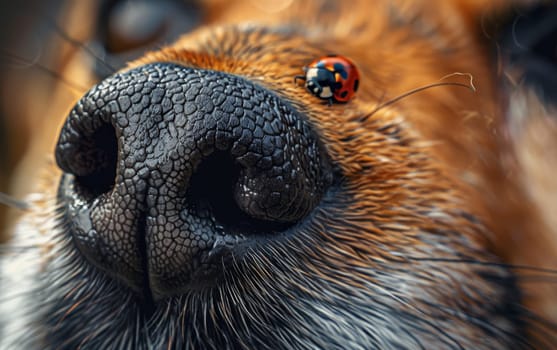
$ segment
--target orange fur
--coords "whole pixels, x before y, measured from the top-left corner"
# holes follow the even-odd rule
[[[223,71],[244,77],[274,91],[306,114],[318,131],[334,163],[340,167],[347,189],[355,191],[343,210],[359,221],[361,237],[353,233],[322,238],[326,244],[316,247],[315,258],[342,271],[371,259],[370,263],[379,268],[385,260],[382,256],[388,249],[414,252],[420,258],[451,258],[447,256],[428,256],[428,247],[416,238],[421,231],[449,232],[456,226],[471,247],[485,247],[509,264],[557,269],[557,243],[551,209],[556,207],[555,199],[545,196],[543,182],[538,176],[556,168],[535,170],[544,162],[534,136],[518,140],[508,136],[507,106],[500,90],[496,64],[481,36],[480,20],[486,11],[500,11],[509,5],[504,1],[486,3],[479,0],[430,1],[355,1],[333,2],[329,11],[320,11],[321,1],[296,2],[275,11],[253,1],[236,1],[233,5],[216,0],[207,2],[208,25],[185,35],[177,42],[130,63],[129,68],[152,62],[175,62],[186,66]],[[357,96],[351,103],[328,106],[292,82],[306,64],[327,53],[337,53],[349,57],[359,67],[362,80]],[[42,126],[35,127],[30,156],[33,163],[22,168],[29,175],[38,154],[50,149],[66,108],[77,97],[60,87],[47,114],[55,117],[44,122],[49,128],[45,139]],[[534,312],[556,322],[555,284],[533,284],[524,279],[521,283],[526,303]],[[389,105],[383,103],[416,88],[442,81],[469,84],[468,74],[472,77],[476,91],[456,86],[438,86],[410,95]],[[310,264],[304,273],[332,280],[346,278],[346,285],[358,284],[357,271],[347,271],[343,277]],[[88,71],[78,57],[60,69],[62,76],[74,76],[74,70],[84,77],[77,79],[89,83]],[[289,30],[275,32],[263,30],[246,31],[232,25],[247,21],[270,26],[279,25]],[[343,223],[318,212],[318,218],[340,228]],[[483,224],[454,214],[464,210]],[[27,188],[30,180],[24,179],[19,185]],[[444,290],[440,288],[438,298],[444,298]],[[528,151],[536,152],[535,158],[526,155]],[[481,248],[476,258],[482,261]],[[289,33],[291,27],[300,32]],[[528,164],[534,158],[535,165]]]

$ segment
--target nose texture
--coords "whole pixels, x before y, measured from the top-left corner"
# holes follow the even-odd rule
[[[96,86],[75,105],[62,129],[56,149],[56,161],[65,174],[61,183],[60,198],[74,242],[87,260],[137,291],[148,289],[156,299],[175,294],[210,283],[236,251],[262,237],[271,238],[306,217],[320,200],[332,181],[332,172],[326,155],[308,121],[290,105],[273,93],[242,78],[220,72],[188,68],[167,62],[142,66],[109,78]]]

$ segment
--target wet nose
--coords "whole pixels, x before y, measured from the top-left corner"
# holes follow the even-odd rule
[[[273,92],[240,77],[215,71],[196,69],[168,63],[157,63],[143,66],[112,76],[90,90],[71,111],[61,131],[55,154],[57,163],[64,173],[60,186],[59,197],[72,239],[83,257],[110,276],[143,293],[148,290],[155,299],[177,294],[215,282],[231,260],[249,245],[283,234],[309,214],[319,202],[332,181],[332,170],[325,152],[308,120],[303,115]]]

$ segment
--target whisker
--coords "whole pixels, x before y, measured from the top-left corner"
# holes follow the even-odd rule
[[[516,16],[517,17],[513,20],[511,32],[512,30],[512,37],[514,45],[518,48],[522,50],[526,50],[529,48],[523,45],[522,45],[518,39],[517,32],[517,26],[520,20],[524,17],[526,17],[522,14],[520,14]]]
[[[473,78],[472,74],[468,73],[454,72],[443,77],[439,80],[444,80],[451,77],[456,76],[467,76],[469,80],[468,84],[461,83],[457,82],[438,82],[430,84],[415,88],[400,95],[392,99],[380,104],[370,113],[364,116],[360,120],[363,122],[368,121],[367,120],[380,110],[401,100],[407,97],[412,95],[432,88],[446,86],[453,86],[465,88],[470,89],[473,93],[477,91],[475,86],[473,82]]]
[[[5,193],[1,192],[0,193],[0,205],[3,205],[8,207],[17,209],[25,211],[29,209],[29,204],[22,200],[19,200]]]
[[[40,65],[40,60],[43,53],[41,48],[39,48],[37,53],[32,57],[34,58],[23,59],[16,54],[14,54],[7,50],[3,48],[2,52],[6,57],[7,59],[11,59],[11,61],[7,61],[5,62],[7,65],[10,64],[9,68],[16,69],[27,69],[31,68],[36,65]]]
[[[66,85],[79,95],[83,94],[83,93],[89,89],[77,83],[69,80],[63,76],[59,73],[41,64],[34,60],[28,60],[16,54],[9,52],[5,50],[0,50],[0,58],[5,58],[7,64],[12,64],[11,68],[19,68],[13,64],[20,64],[20,68],[34,68],[39,70],[51,76],[60,81]]]
[[[460,263],[478,265],[489,266],[502,267],[507,268],[513,270],[523,270],[548,274],[557,276],[557,270],[547,268],[525,265],[518,265],[499,262],[481,261],[480,260],[452,258],[431,258],[413,257],[409,257],[408,260],[419,261],[432,262],[455,263],[457,264]]]
[[[55,33],[62,39],[70,44],[75,47],[81,48],[83,50],[91,57],[102,64],[102,66],[106,69],[108,73],[112,74],[118,71],[88,46],[84,43],[72,37],[61,27],[58,24],[54,19],[48,19],[48,22],[52,27]]]
[[[427,319],[427,313],[423,310],[410,302],[407,298],[399,295],[396,295],[387,289],[382,287],[374,286],[390,297],[395,301],[408,308],[416,312],[415,317],[425,324],[426,324],[434,329],[448,341],[447,345],[451,344],[455,345],[450,348],[456,348],[464,350],[464,348],[457,339],[443,329],[434,322]],[[421,318],[420,315],[426,316],[426,318]]]
[[[554,276],[549,276],[529,275],[525,275],[521,273],[517,276],[521,279],[519,280],[530,283],[557,283],[557,278]]]
[[[0,255],[11,253],[23,253],[30,250],[34,250],[43,249],[44,247],[40,245],[17,246],[15,246],[0,244]]]
[[[479,317],[471,312],[461,309],[456,309],[452,307],[438,303],[428,301],[424,301],[425,304],[431,307],[431,310],[439,311],[450,317],[455,317],[464,321],[476,324],[488,332],[504,336],[514,340],[515,344],[519,344],[525,348],[530,349],[535,349],[535,347],[530,343],[528,338],[522,334],[510,332],[499,327],[496,324],[489,322],[489,319]]]
[[[26,296],[32,297],[36,295],[39,290],[38,288],[32,288],[34,289],[27,290],[17,291],[17,293],[7,294],[9,295],[3,295],[0,299],[0,303],[7,303],[15,300],[23,296],[24,297],[28,297]]]
[[[544,318],[536,313],[525,307],[520,307],[520,311],[524,318],[524,320],[528,322],[529,326],[529,330],[535,334],[537,334],[536,339],[536,345],[540,345],[536,348],[552,348],[553,344],[557,344],[557,324]]]
[[[24,18],[31,17],[30,21],[37,22],[39,17],[43,25],[41,29],[50,29],[63,40],[73,46],[81,49],[88,55],[102,64],[105,69],[111,74],[117,71],[106,60],[84,43],[77,39],[72,37],[64,28],[59,25],[57,19],[53,17],[51,13],[42,9],[36,9],[30,14],[28,8],[22,9],[17,8],[13,10],[17,12],[19,16]]]

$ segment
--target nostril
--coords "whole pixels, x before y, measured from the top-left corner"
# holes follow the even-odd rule
[[[56,158],[59,165],[64,171],[75,176],[75,189],[85,198],[91,199],[109,191],[113,188],[115,181],[118,156],[118,147],[116,133],[114,127],[109,123],[102,122],[96,125],[84,123],[81,127],[77,127],[73,130],[79,132],[67,133],[61,136],[61,141],[56,150]]]
[[[257,218],[241,209],[236,200],[235,194],[241,175],[241,166],[235,162],[229,152],[218,151],[203,160],[193,174],[185,197],[190,207],[196,208],[199,216],[214,217],[217,224],[221,226],[224,231],[233,234],[266,234],[283,231],[294,224],[282,222],[275,220],[264,220]]]
[[[81,188],[85,190],[90,194],[95,197],[101,194],[109,191],[113,188],[115,181],[118,155],[117,154],[118,150],[117,141],[114,128],[110,124],[105,124],[95,132],[92,138],[96,152],[96,156],[99,157],[98,162],[100,166],[91,173],[86,175],[76,177],[76,184]]]

